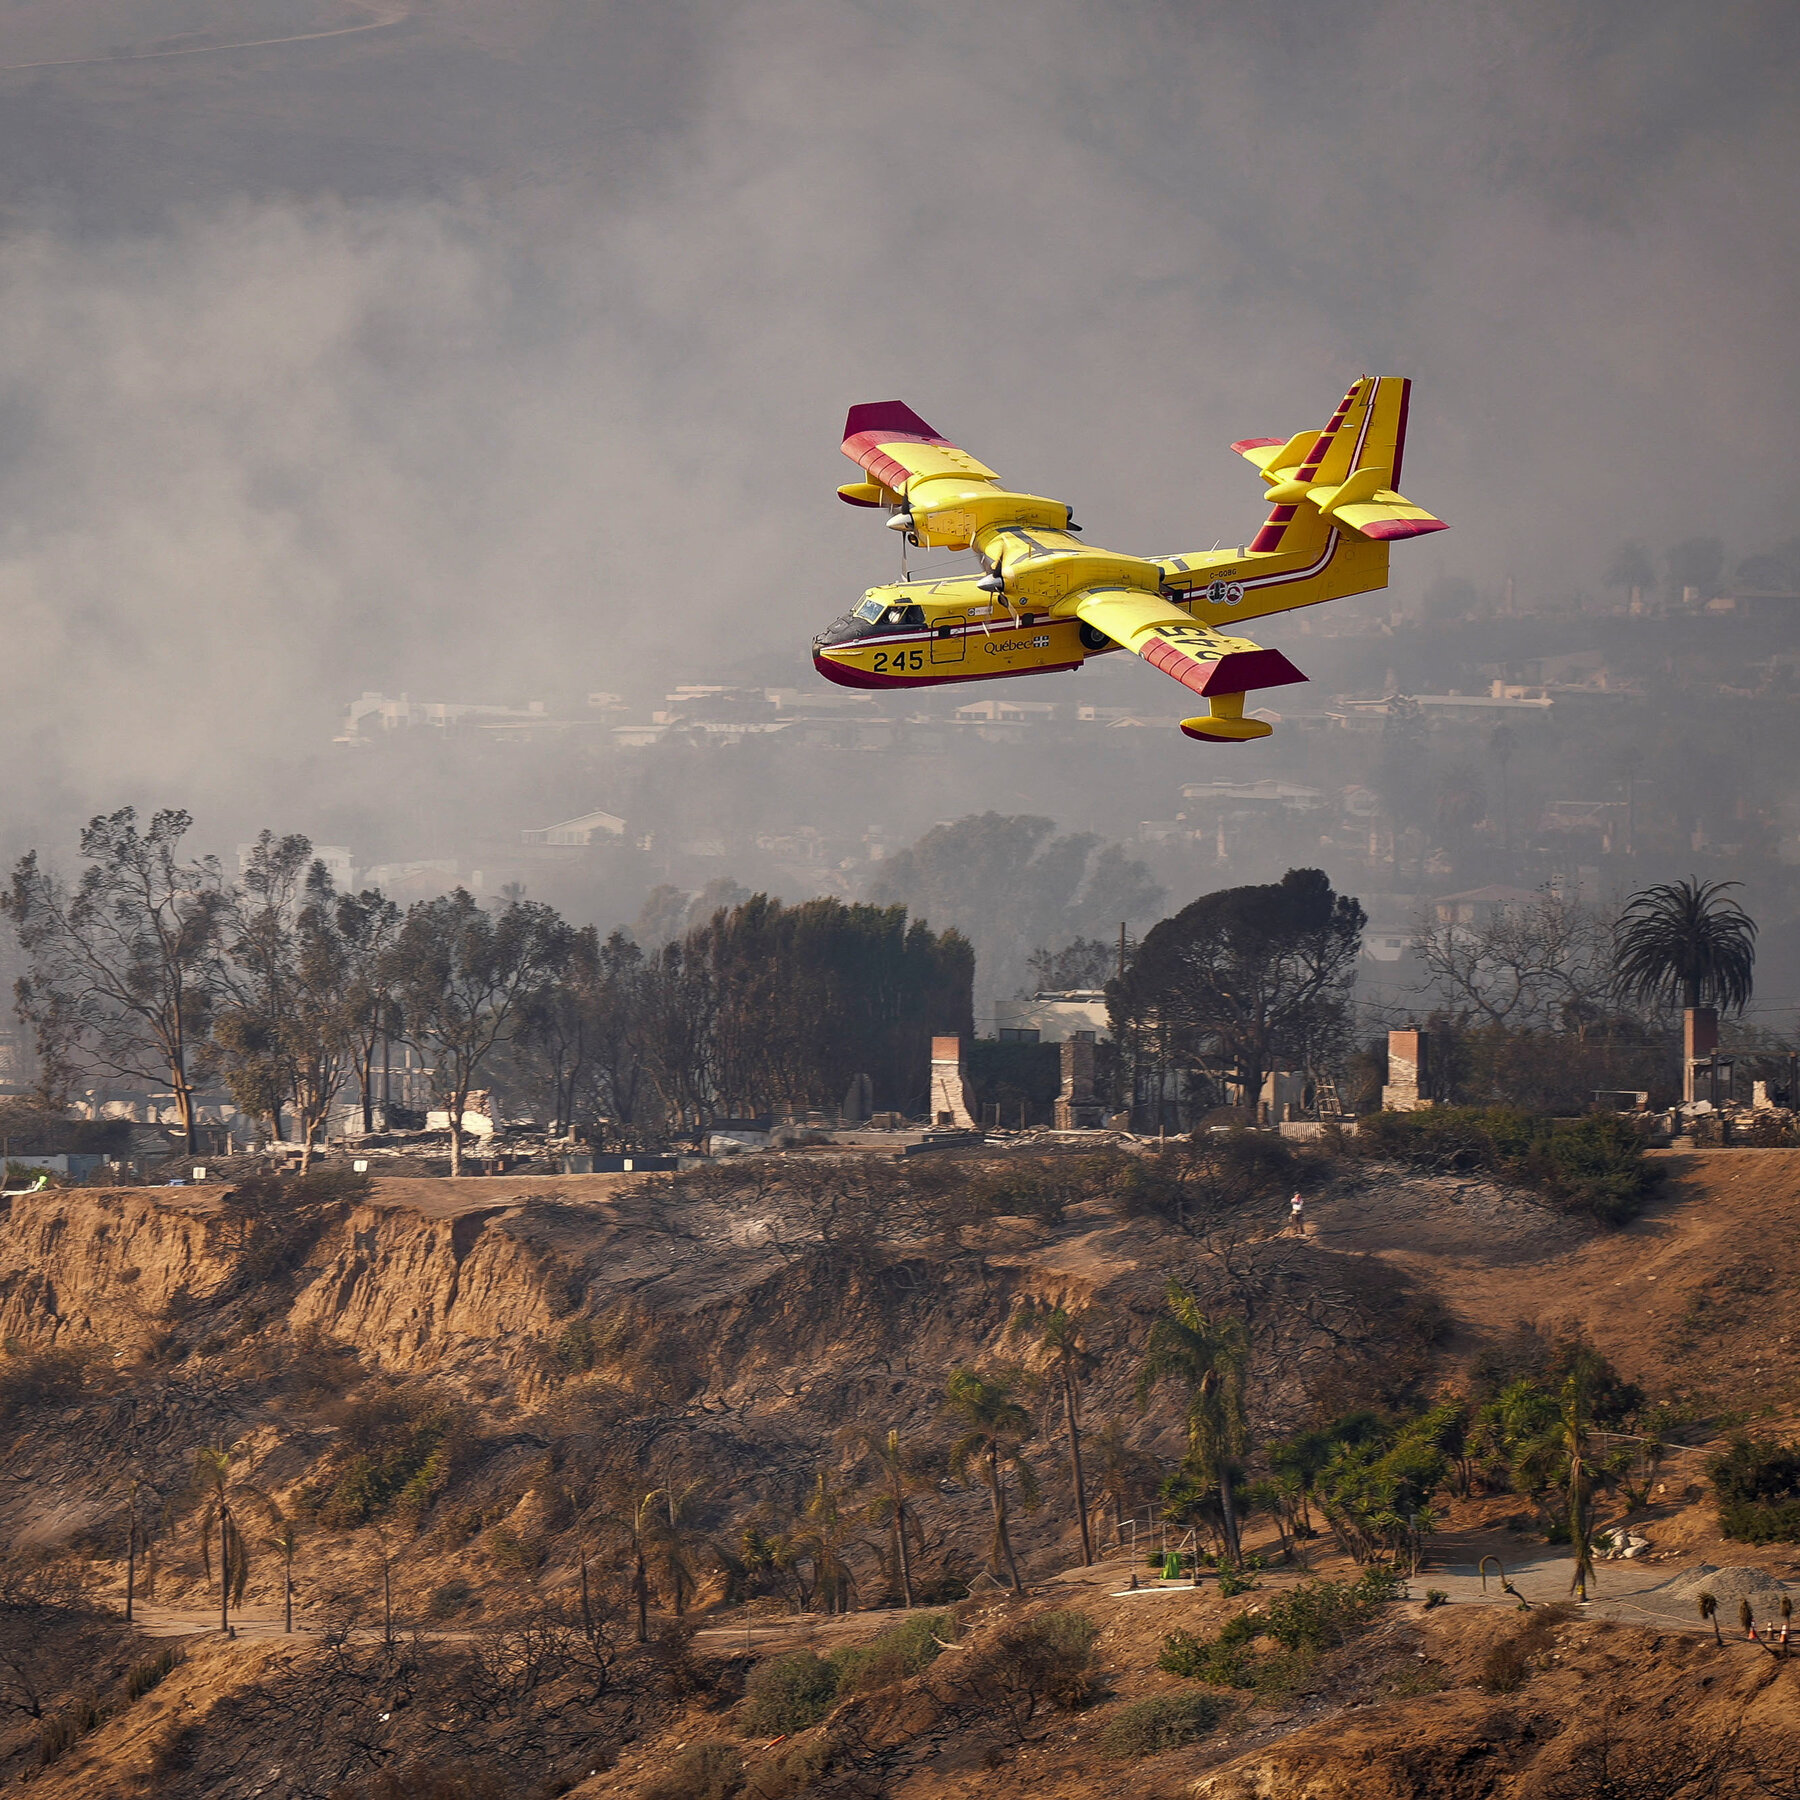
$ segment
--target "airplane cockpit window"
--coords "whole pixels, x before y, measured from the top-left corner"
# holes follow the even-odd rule
[[[855,616],[869,623],[874,623],[880,620],[886,605],[879,597],[870,595],[855,610]]]

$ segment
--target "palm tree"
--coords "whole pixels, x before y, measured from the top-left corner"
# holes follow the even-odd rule
[[[128,1623],[133,1622],[136,1585],[136,1568],[139,1549],[146,1544],[147,1537],[139,1518],[139,1502],[141,1493],[159,1494],[159,1490],[142,1476],[133,1474],[129,1479],[126,1492],[127,1532],[127,1583],[125,1601],[124,1619]]]
[[[657,1517],[657,1503],[661,1497],[661,1489],[651,1489],[638,1498],[619,1506],[612,1514],[613,1521],[624,1529],[629,1542],[632,1568],[632,1588],[635,1617],[635,1641],[640,1644],[648,1643],[648,1591],[647,1556]]]
[[[864,1457],[876,1460],[880,1490],[864,1508],[871,1523],[887,1528],[904,1607],[911,1609],[914,1603],[908,1534],[917,1532],[916,1512],[909,1502],[910,1495],[931,1490],[932,1484],[919,1470],[896,1430],[891,1428],[883,1435],[863,1428],[849,1435]]]
[[[1035,1334],[1039,1350],[1049,1357],[1061,1394],[1068,1437],[1074,1500],[1080,1526],[1083,1567],[1092,1565],[1094,1558],[1083,1471],[1079,1419],[1082,1382],[1097,1364],[1087,1339],[1092,1308],[1070,1313],[1064,1304],[1028,1299],[1012,1319],[1008,1334],[1015,1337],[1028,1332]]]
[[[1227,1557],[1235,1565],[1242,1557],[1232,1486],[1232,1459],[1242,1453],[1248,1440],[1243,1391],[1249,1343],[1242,1321],[1231,1317],[1209,1318],[1179,1282],[1169,1281],[1166,1310],[1152,1325],[1137,1387],[1139,1406],[1146,1406],[1151,1390],[1163,1380],[1175,1380],[1186,1388],[1189,1459],[1197,1475],[1219,1487]]]
[[[299,1538],[298,1528],[294,1518],[279,1513],[275,1514],[275,1531],[263,1540],[264,1547],[281,1556],[283,1567],[284,1633],[291,1633],[293,1629],[293,1564]]]
[[[1711,1623],[1714,1630],[1716,1642],[1722,1646],[1723,1640],[1716,1616],[1717,1603],[1714,1595],[1704,1591],[1697,1595],[1697,1605],[1700,1616],[1705,1620]]]
[[[1119,1544],[1123,1544],[1123,1526],[1127,1507],[1141,1490],[1146,1468],[1146,1456],[1129,1442],[1127,1427],[1121,1420],[1110,1419],[1092,1436],[1090,1442],[1095,1454],[1097,1478],[1095,1504],[1098,1509],[1110,1508],[1113,1515],[1114,1535]]]
[[[1003,1561],[1016,1595],[1024,1593],[1007,1525],[1005,1471],[1010,1468],[1016,1475],[1026,1508],[1036,1506],[1038,1493],[1035,1475],[1022,1456],[1021,1444],[1035,1429],[1028,1411],[1010,1397],[1009,1383],[1002,1379],[988,1381],[969,1368],[955,1370],[946,1386],[946,1407],[964,1428],[950,1448],[950,1472],[962,1480],[970,1468],[978,1464],[989,1491],[994,1527],[989,1559],[996,1571]]]
[[[246,1508],[267,1518],[276,1514],[275,1505],[263,1491],[232,1476],[230,1452],[221,1445],[197,1451],[193,1481],[202,1498],[200,1533],[203,1564],[207,1580],[211,1580],[213,1533],[217,1533],[219,1565],[222,1634],[229,1632],[229,1608],[234,1601],[241,1605],[250,1565],[249,1549],[240,1525],[240,1515]]]
[[[828,1472],[822,1468],[817,1471],[814,1488],[803,1510],[805,1544],[814,1564],[816,1590],[827,1613],[848,1612],[850,1594],[856,1582],[843,1553],[853,1538],[850,1516],[844,1504],[842,1492],[831,1482]]]
[[[1692,877],[1682,881],[1650,887],[1631,897],[1615,929],[1618,980],[1623,996],[1652,1004],[1677,1004],[1688,1010],[1709,1006],[1741,1011],[1751,996],[1757,926],[1734,900],[1725,897],[1726,890],[1741,885],[1735,882],[1702,882]]]
[[[695,1481],[678,1490],[672,1483],[654,1492],[659,1503],[648,1518],[650,1546],[660,1563],[676,1617],[683,1617],[689,1597],[697,1590],[699,1577],[695,1559],[695,1548],[702,1540],[698,1527],[703,1483]]]

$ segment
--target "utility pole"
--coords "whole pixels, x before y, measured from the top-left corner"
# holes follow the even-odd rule
[[[1122,981],[1126,972],[1127,944],[1127,922],[1122,921],[1119,930],[1118,965],[1118,976]]]

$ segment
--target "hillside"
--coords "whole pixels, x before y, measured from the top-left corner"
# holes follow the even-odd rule
[[[467,1772],[446,1794],[641,1794],[678,1765],[696,1736],[753,1746],[732,1725],[745,1679],[774,1653],[863,1642],[900,1616],[885,1532],[849,1516],[860,1492],[850,1432],[896,1430],[924,1454],[918,1600],[960,1614],[956,1650],[851,1694],[824,1727],[836,1746],[833,1768],[801,1776],[756,1772],[752,1792],[971,1794],[1008,1768],[1008,1793],[1533,1793],[1591,1720],[1568,1696],[1598,1683],[1647,1719],[1706,1689],[1689,1734],[1741,1707],[1747,1728],[1793,1702],[1792,1675],[1752,1644],[1716,1647],[1676,1585],[1691,1568],[1797,1573],[1788,1548],[1727,1543],[1718,1534],[1700,1470],[1707,1441],[1736,1418],[1764,1432],[1792,1425],[1783,1307],[1799,1252],[1800,1152],[1722,1150],[1664,1158],[1670,1180],[1642,1217],[1607,1233],[1491,1182],[1412,1175],[1382,1164],[1319,1160],[1293,1172],[1309,1196],[1304,1236],[1281,1229],[1283,1207],[1262,1200],[1186,1228],[1096,1191],[1091,1166],[1073,1154],[917,1159],[760,1157],[678,1178],[329,1182],[219,1190],[61,1190],[14,1198],[0,1224],[0,1329],[9,1346],[1,1527],[16,1556],[0,1670],[24,1633],[39,1662],[40,1713],[92,1693],[90,1726],[55,1762],[34,1770],[45,1722],[16,1701],[0,1756],[51,1796],[138,1791],[176,1796],[387,1792],[372,1782],[427,1764]],[[1311,1543],[1311,1570],[1272,1565],[1240,1599],[1216,1586],[1134,1592],[1128,1557],[1082,1570],[1053,1392],[1025,1449],[1045,1502],[1011,1523],[1030,1596],[1009,1602],[980,1575],[991,1533],[986,1489],[943,1462],[945,1378],[959,1365],[994,1372],[1029,1359],[1029,1346],[1007,1330],[1027,1296],[1096,1308],[1085,1397],[1090,1497],[1102,1486],[1103,1442],[1117,1467],[1144,1459],[1173,1466],[1183,1453],[1180,1400],[1157,1389],[1141,1412],[1134,1389],[1150,1327],[1171,1277],[1248,1322],[1252,1433],[1262,1440],[1356,1406],[1415,1408],[1538,1336],[1581,1324],[1622,1378],[1667,1405],[1671,1440],[1652,1504],[1632,1518],[1651,1554],[1602,1567],[1594,1605],[1562,1621],[1545,1612],[1568,1588],[1566,1554],[1525,1527],[1516,1495],[1447,1500],[1410,1592],[1436,1587],[1450,1604],[1385,1601],[1342,1642],[1306,1644],[1259,1688],[1225,1692],[1215,1729],[1177,1749],[1118,1762],[1099,1740],[1133,1701],[1214,1691],[1155,1667],[1164,1636],[1211,1631],[1312,1576],[1350,1582],[1358,1569],[1323,1536]],[[280,1632],[280,1562],[265,1546],[252,1556],[236,1637],[218,1634],[216,1590],[198,1556],[195,1450],[215,1444],[299,1525],[295,1559],[301,1633]],[[1087,1612],[1099,1629],[1090,1694],[1073,1712],[1041,1698],[1021,1723],[954,1670],[996,1667],[1008,1635],[1043,1611]],[[630,1533],[620,1524],[649,1490],[681,1496],[683,1577],[664,1548],[653,1579],[652,1642],[633,1644]],[[798,1546],[821,1494],[840,1510],[851,1612],[827,1617],[804,1559],[751,1556],[745,1528]],[[123,1488],[147,1482],[155,1590],[131,1640],[115,1617],[123,1590]],[[1525,1670],[1510,1689],[1485,1677],[1490,1651],[1523,1629],[1512,1602],[1482,1593],[1474,1564],[1498,1553],[1529,1600],[1541,1640],[1512,1656]],[[126,1670],[178,1642],[187,1660],[120,1705]],[[1131,1493],[1140,1531],[1153,1505],[1147,1461]],[[1249,1539],[1274,1564],[1275,1524],[1253,1516]]]

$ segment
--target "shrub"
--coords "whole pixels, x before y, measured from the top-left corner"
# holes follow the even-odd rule
[[[428,1614],[432,1619],[440,1621],[452,1618],[480,1604],[475,1589],[465,1580],[458,1578],[440,1585],[430,1595],[427,1608]]]
[[[821,1720],[830,1709],[837,1694],[837,1670],[810,1649],[797,1650],[757,1666],[747,1681],[743,1727],[749,1735],[775,1737],[806,1730]]]
[[[365,1524],[396,1506],[417,1518],[449,1481],[455,1457],[463,1442],[462,1423],[453,1405],[426,1397],[384,1394],[356,1403],[347,1410],[338,1440],[349,1454],[318,1510],[321,1522],[339,1530]]]
[[[1540,1190],[1567,1211],[1585,1214],[1606,1225],[1622,1225],[1637,1216],[1664,1176],[1661,1168],[1647,1159],[1644,1142],[1630,1122],[1618,1114],[1593,1114],[1573,1119],[1550,1118],[1510,1108],[1443,1107],[1405,1113],[1383,1112],[1360,1123],[1357,1144],[1362,1153],[1401,1161],[1435,1173],[1494,1170]]]
[[[1257,1690],[1272,1699],[1286,1692],[1307,1672],[1316,1653],[1339,1646],[1372,1622],[1379,1608],[1397,1595],[1402,1585],[1390,1569],[1371,1567],[1355,1582],[1311,1581],[1273,1597],[1263,1614],[1244,1612],[1227,1621],[1215,1639],[1207,1640],[1180,1629],[1166,1636],[1157,1666],[1166,1672],[1218,1686]],[[1258,1636],[1273,1638],[1285,1654],[1258,1657],[1251,1647]]]
[[[1225,1623],[1217,1637],[1209,1640],[1179,1628],[1166,1637],[1156,1666],[1163,1671],[1218,1686],[1248,1689],[1254,1685],[1254,1658],[1250,1646],[1257,1633],[1257,1622],[1249,1613],[1241,1613]]]
[[[1143,1758],[1183,1746],[1205,1735],[1216,1725],[1224,1709],[1222,1702],[1209,1695],[1161,1695],[1129,1704],[1107,1724],[1099,1739],[1104,1753],[1121,1758]]]
[[[926,1668],[941,1653],[942,1643],[955,1641],[957,1625],[954,1613],[938,1612],[907,1617],[881,1632],[867,1645],[833,1651],[827,1659],[835,1673],[838,1693],[868,1692],[894,1685]]]
[[[692,1744],[677,1754],[667,1773],[644,1791],[644,1800],[732,1800],[744,1791],[745,1767],[742,1755],[734,1745],[718,1739]]]
[[[1717,1496],[1721,1529],[1726,1537],[1752,1543],[1800,1542],[1800,1445],[1755,1437],[1739,1432],[1724,1451],[1711,1460],[1706,1469]]]
[[[61,1757],[83,1736],[103,1723],[108,1714],[92,1694],[79,1697],[49,1717],[40,1727],[37,1743],[38,1766],[46,1767]]]
[[[1092,1698],[1096,1685],[1094,1646],[1099,1628],[1088,1614],[1072,1611],[1052,1611],[1004,1626],[984,1643],[947,1663],[951,1688],[968,1712],[1000,1722],[1020,1742],[1028,1723],[1043,1703],[1071,1711]]]
[[[761,1758],[750,1771],[746,1794],[747,1800],[786,1800],[812,1792],[815,1783],[828,1771],[834,1750],[829,1743],[817,1738],[788,1746],[780,1755]]]
[[[1272,1599],[1259,1629],[1289,1650],[1320,1650],[1344,1644],[1352,1634],[1370,1624],[1379,1608],[1396,1597],[1404,1584],[1389,1568],[1371,1567],[1354,1583],[1326,1580],[1307,1582]]]
[[[1515,1691],[1526,1679],[1530,1667],[1528,1654],[1517,1637],[1509,1637],[1491,1646],[1483,1657],[1480,1674],[1480,1685],[1491,1694],[1507,1694]]]
[[[125,1684],[128,1700],[135,1701],[156,1687],[171,1671],[185,1660],[184,1653],[178,1645],[170,1645],[132,1666],[127,1673]]]
[[[10,1421],[26,1411],[42,1407],[58,1407],[73,1404],[84,1392],[87,1375],[85,1360],[74,1350],[58,1349],[32,1351],[9,1342],[5,1363],[0,1365],[0,1421]]]

